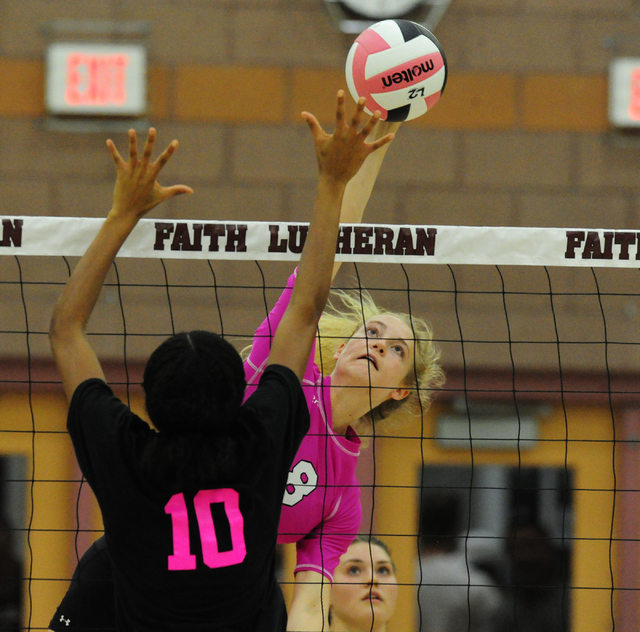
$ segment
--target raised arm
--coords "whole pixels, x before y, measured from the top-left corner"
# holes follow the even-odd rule
[[[189,187],[182,185],[163,187],[156,180],[159,173],[175,151],[178,143],[174,140],[153,163],[151,158],[156,137],[156,129],[150,128],[141,159],[138,157],[137,138],[134,130],[129,130],[129,162],[124,161],[112,141],[108,140],[107,145],[116,165],[117,176],[113,196],[113,205],[99,231],[73,271],[54,309],[50,324],[49,338],[53,356],[61,376],[66,397],[70,400],[77,386],[85,380],[93,377],[104,379],[104,373],[97,357],[86,336],[86,326],[98,298],[107,273],[120,248],[142,216],[164,200],[179,194],[193,192]]]
[[[364,211],[370,197],[390,143],[388,143],[367,157],[359,171],[353,176],[346,186],[341,207],[340,218],[340,223],[359,223],[362,219]],[[395,135],[401,123],[392,123],[380,120],[375,124],[367,140],[373,142],[391,133]],[[341,267],[341,262],[334,262],[332,277],[333,279]]]
[[[289,367],[301,378],[304,372],[319,318],[327,300],[336,248],[340,210],[346,185],[369,155],[389,143],[393,137],[391,133],[371,143],[365,141],[379,118],[379,112],[368,119],[364,114],[364,99],[358,103],[354,115],[347,121],[344,110],[344,93],[341,89],[337,94],[336,129],[331,135],[324,132],[315,116],[305,111],[302,115],[309,125],[313,137],[318,167],[317,192],[309,229],[299,267],[297,280],[289,304],[275,335],[269,359],[270,364],[282,364]]]

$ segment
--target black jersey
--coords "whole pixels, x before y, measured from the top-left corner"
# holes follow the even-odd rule
[[[275,578],[275,549],[281,504],[290,464],[309,425],[308,412],[299,381],[288,368],[272,365],[267,369],[257,391],[245,402],[233,435],[241,441],[245,455],[261,454],[261,458],[248,458],[238,480],[217,481],[199,488],[170,494],[151,488],[139,470],[140,455],[157,434],[122,403],[102,380],[92,379],[79,385],[69,407],[68,426],[80,466],[101,507],[114,581],[116,624],[119,630],[250,632],[285,629],[286,616],[283,599]]]

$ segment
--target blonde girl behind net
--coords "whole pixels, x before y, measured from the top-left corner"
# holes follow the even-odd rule
[[[444,384],[445,376],[439,364],[440,353],[433,340],[433,332],[430,326],[424,319],[409,314],[394,312],[378,306],[368,291],[364,290],[333,290],[326,308],[319,322],[316,351],[316,361],[323,375],[328,375],[333,372],[336,362],[335,355],[340,345],[348,340],[367,322],[377,316],[385,314],[394,316],[407,324],[413,333],[414,353],[414,365],[407,376],[405,385],[410,389],[410,394],[403,400],[388,399],[361,419],[365,425],[385,420],[384,428],[386,432],[411,417],[419,417],[429,409],[434,391]]]

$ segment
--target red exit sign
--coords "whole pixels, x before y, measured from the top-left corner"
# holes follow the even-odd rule
[[[53,115],[125,116],[129,117],[142,116],[146,111],[146,49],[140,44],[77,43],[67,43],[57,42],[50,45],[47,52],[47,70],[46,103],[48,112]]]

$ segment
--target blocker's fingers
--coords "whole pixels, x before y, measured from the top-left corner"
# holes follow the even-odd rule
[[[158,157],[153,164],[156,174],[161,170],[175,152],[178,146],[178,140],[173,140]]]
[[[376,110],[366,123],[360,132],[366,137],[368,137],[374,127],[380,119],[381,115],[380,111]]]
[[[320,133],[324,132],[319,122],[316,117],[311,113],[304,110],[301,114],[302,118],[306,121],[315,139]]]
[[[375,126],[372,132],[371,142],[388,134],[397,132],[401,125],[401,122],[391,122],[382,119],[382,117]]]
[[[156,128],[151,127],[148,131],[147,138],[144,146],[143,153],[143,162],[148,163],[150,160],[153,151],[153,147],[157,136]]]
[[[129,158],[132,165],[136,165],[138,156],[137,151],[137,137],[136,133],[134,129],[129,129],[128,133],[129,143]]]
[[[336,100],[337,100],[336,109],[336,127],[343,125],[344,121],[345,99],[345,92],[341,89],[338,90]]]
[[[185,185],[174,185],[167,187],[161,187],[161,191],[164,197],[172,197],[177,195],[186,194],[192,194],[194,190],[190,187]]]
[[[361,121],[365,106],[366,100],[364,97],[360,97],[356,104],[356,109],[352,118],[351,123],[352,127],[359,127]]]
[[[106,144],[109,151],[117,167],[121,166],[124,162],[114,143],[111,139],[107,139]]]
[[[395,137],[395,133],[389,133],[381,138],[371,143],[370,142],[370,146],[373,151],[387,144],[392,141]]]

